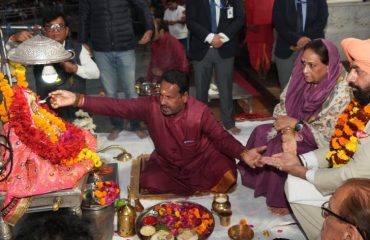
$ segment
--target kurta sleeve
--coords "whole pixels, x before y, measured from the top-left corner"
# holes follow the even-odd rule
[[[93,114],[103,115],[115,117],[121,117],[127,119],[136,119],[146,121],[146,117],[151,114],[147,114],[150,109],[150,102],[154,101],[154,97],[141,97],[134,99],[122,99],[106,97],[98,97],[86,96],[84,102],[83,109]]]
[[[202,117],[201,125],[202,131],[210,140],[215,147],[221,152],[229,157],[234,158],[240,159],[240,153],[246,148],[242,144],[223,128],[222,124],[216,120],[209,108],[206,108]]]

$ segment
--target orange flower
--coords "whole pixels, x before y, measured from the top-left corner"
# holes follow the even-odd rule
[[[343,137],[339,137],[338,140],[339,144],[342,146],[344,146],[349,143],[349,140]]]
[[[343,131],[340,129],[335,129],[333,135],[339,137],[343,135]]]
[[[339,167],[343,165],[348,163],[351,159],[356,151],[358,142],[355,133],[359,131],[364,129],[370,118],[370,106],[364,106],[360,105],[358,101],[354,97],[344,111],[339,117],[331,138],[330,143],[330,150],[326,157],[329,162],[331,167]]]

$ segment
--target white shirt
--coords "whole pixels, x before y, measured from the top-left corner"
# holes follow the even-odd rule
[[[185,13],[185,8],[182,6],[178,5],[176,9],[175,10],[171,10],[167,8],[165,11],[163,19],[166,21],[176,21],[180,20],[184,17]],[[177,39],[182,39],[187,38],[188,34],[188,30],[186,26],[186,24],[177,23],[173,25],[168,25],[169,30],[170,34],[176,38]]]
[[[98,67],[96,63],[94,62],[90,53],[83,44],[82,47],[79,57],[80,59],[80,65],[77,64],[77,70],[76,75],[82,78],[87,79],[95,79],[99,78],[100,72]]]

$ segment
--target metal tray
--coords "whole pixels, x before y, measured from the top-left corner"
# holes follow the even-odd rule
[[[144,238],[140,233],[140,230],[143,225],[144,227],[143,219],[148,216],[153,216],[157,217],[157,223],[153,224],[154,227],[158,228],[163,223],[159,223],[158,222],[162,222],[162,220],[159,220],[160,218],[158,211],[156,210],[158,207],[165,206],[172,204],[179,206],[181,208],[184,206],[192,206],[198,208],[201,212],[206,213],[209,215],[209,219],[212,219],[213,223],[211,226],[209,226],[206,232],[199,236],[198,234],[198,239],[199,239],[203,240],[208,238],[212,233],[214,229],[215,223],[215,222],[214,218],[212,214],[208,209],[201,205],[197,203],[188,201],[165,201],[167,202],[163,202],[156,204],[149,208],[147,210],[140,214],[136,220],[135,226],[137,235],[141,240],[144,240],[148,238]],[[194,228],[189,227],[185,227],[187,228],[194,229]]]

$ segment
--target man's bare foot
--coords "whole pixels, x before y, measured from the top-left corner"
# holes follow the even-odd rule
[[[233,127],[227,130],[232,134],[235,135],[239,135],[241,131],[242,130],[238,128],[234,126],[235,127]]]
[[[107,137],[108,140],[112,141],[118,138],[119,134],[121,131],[122,130],[117,129],[113,129],[112,131]]]
[[[289,214],[290,212],[288,208],[283,208],[269,207],[269,211],[270,210],[272,214],[277,215],[284,216]]]
[[[134,131],[137,136],[141,139],[148,137],[149,135],[147,131],[148,130],[144,130],[140,129],[141,130],[136,130]]]

